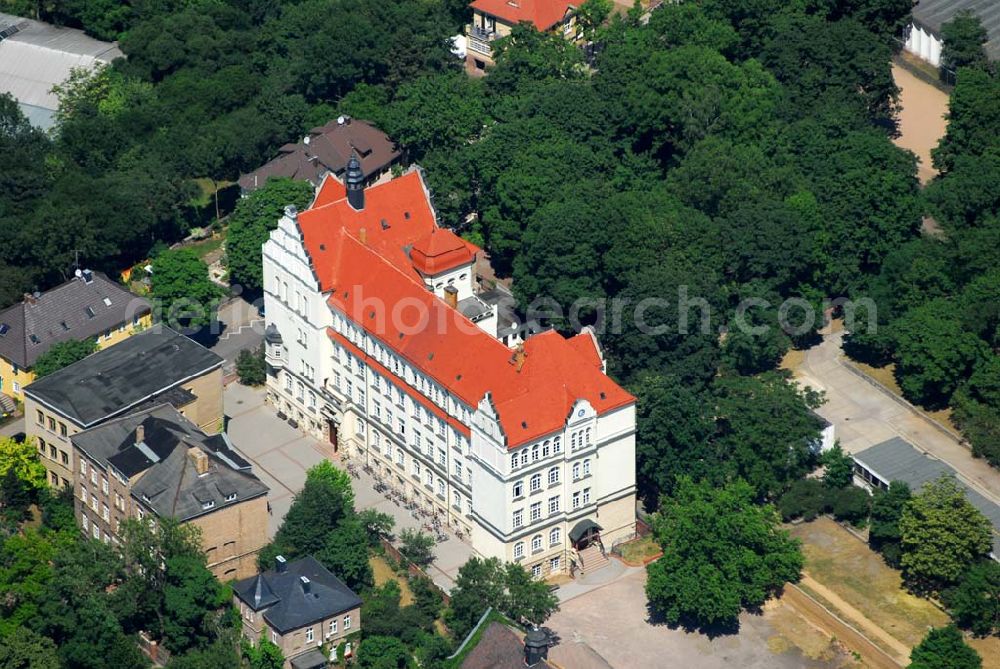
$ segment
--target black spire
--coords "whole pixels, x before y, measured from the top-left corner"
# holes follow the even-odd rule
[[[347,191],[348,202],[354,209],[359,211],[364,209],[364,176],[361,169],[361,165],[356,153],[353,152],[347,164],[345,176],[345,183]]]

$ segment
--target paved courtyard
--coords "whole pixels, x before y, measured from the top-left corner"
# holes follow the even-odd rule
[[[271,536],[275,534],[295,495],[304,485],[307,469],[329,457],[338,467],[344,464],[334,458],[330,445],[317,441],[278,419],[273,409],[264,402],[264,391],[232,383],[224,390],[225,412],[229,419],[228,433],[234,445],[254,466],[254,471],[270,488],[269,501],[271,509],[269,532]],[[432,579],[444,589],[450,590],[459,569],[476,551],[449,532],[448,540],[436,545],[434,561],[427,570]],[[396,534],[406,527],[419,528],[421,523],[406,510],[375,491],[373,479],[362,471],[353,484],[357,510],[373,508],[392,515],[396,520]]]
[[[777,602],[768,605],[762,615],[741,615],[739,633],[713,638],[648,622],[644,589],[645,569],[632,569],[611,583],[563,603],[546,625],[559,636],[559,644],[549,653],[553,660],[567,669],[658,669],[672,667],[687,669],[815,669],[853,666],[849,656],[831,644],[829,638],[807,624],[785,604]]]
[[[801,382],[825,392],[827,401],[817,412],[836,426],[836,435],[846,452],[855,453],[893,437],[900,436],[928,454],[945,462],[958,471],[966,481],[987,497],[1000,502],[1000,473],[983,460],[974,458],[969,450],[956,439],[935,427],[919,413],[848,370],[841,349],[843,331],[825,335],[822,343],[806,351],[803,361],[793,372]]]

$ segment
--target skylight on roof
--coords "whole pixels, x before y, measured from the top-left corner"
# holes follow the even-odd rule
[[[40,339],[34,334],[30,334],[29,337],[30,341],[34,344],[38,344],[40,343]]]
[[[68,331],[70,329],[66,321],[61,321],[60,325],[64,331]]]
[[[0,337],[6,336],[6,335],[9,331],[9,325],[6,323],[0,323]]]
[[[85,312],[88,318],[93,318],[96,316],[95,312],[91,306],[88,306],[85,308]]]
[[[111,299],[108,297],[104,297],[103,299],[104,305],[110,307],[112,304]]]

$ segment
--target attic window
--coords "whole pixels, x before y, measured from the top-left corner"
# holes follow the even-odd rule
[[[209,500],[211,501],[203,502],[202,505],[202,509],[205,510],[213,508],[215,504],[214,500]]]
[[[410,212],[409,211],[405,211],[404,214],[404,219],[406,220],[410,220],[411,216]]]
[[[375,314],[376,312],[374,310],[369,313],[369,317],[373,319],[375,318]]]
[[[434,357],[434,353],[432,352],[428,354],[428,360],[433,360]]]
[[[398,336],[399,339],[403,339],[404,335],[404,333],[400,332]]]
[[[527,427],[527,423],[526,421],[522,421],[521,424],[522,428],[526,429]]]
[[[39,344],[40,342],[39,338],[34,334],[29,335],[29,337],[32,344]]]
[[[0,337],[2,337],[6,336],[10,329],[8,324],[6,323],[0,323]]]
[[[384,219],[381,219],[381,226],[383,230],[387,230],[390,226],[386,219],[382,218]]]
[[[326,249],[325,244],[321,243],[319,246],[319,248],[321,251],[325,251]]]
[[[95,312],[92,307],[88,306],[85,308],[85,312],[88,318],[93,318],[96,316]]]
[[[606,393],[602,391],[601,393],[600,391],[600,399],[604,400],[605,398],[606,400]]]
[[[110,299],[111,298],[105,297],[103,299],[104,304],[109,307],[113,304],[112,303]]]
[[[70,329],[66,321],[61,321],[60,325],[64,331],[68,331]]]
[[[235,493],[231,493],[233,494],[228,495],[225,497],[225,501],[230,502],[228,501],[233,501],[237,498],[237,494]]]
[[[461,380],[462,378],[462,374],[458,374],[457,376],[456,374],[456,380]]]

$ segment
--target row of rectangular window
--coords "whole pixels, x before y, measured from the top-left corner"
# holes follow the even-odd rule
[[[555,527],[550,530],[548,538],[550,548],[561,544],[561,528]],[[543,538],[541,534],[536,534],[530,541],[531,552],[536,553],[543,550]],[[519,541],[514,544],[513,551],[514,559],[520,559],[524,557],[526,543],[523,541]]]

